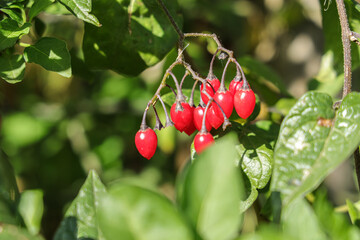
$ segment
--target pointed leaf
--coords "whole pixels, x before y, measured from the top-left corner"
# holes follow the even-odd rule
[[[80,190],[78,195],[72,203],[65,215],[65,217],[55,235],[54,240],[75,240],[85,238],[102,239],[102,235],[98,228],[98,223],[97,219],[98,209],[100,198],[104,196],[106,192],[105,187],[94,170],[91,170],[84,184]]]
[[[295,105],[290,111],[282,123],[279,138],[276,145],[274,154],[275,166],[271,185],[272,191],[278,191],[284,194],[284,204],[288,204],[292,200],[316,188],[329,173],[352,154],[360,142],[360,136],[358,133],[360,130],[360,93],[351,93],[344,98],[339,108],[335,113],[332,107],[333,103],[331,97],[327,94],[315,92],[307,92]]]
[[[98,0],[93,2],[93,12],[99,19],[102,24],[102,28],[97,28],[91,25],[85,25],[85,33],[83,43],[83,48],[85,61],[90,67],[98,69],[110,69],[122,74],[133,75],[137,75],[149,66],[153,65],[160,61],[175,45],[178,39],[177,35],[157,1],[131,0]],[[172,15],[177,23],[181,25],[181,19],[177,14],[177,1],[166,1],[166,5]]]
[[[38,15],[38,14],[49,6],[53,3],[54,3],[54,0],[36,0],[31,7],[28,14],[29,21],[31,22],[34,17]]]
[[[122,184],[118,184],[112,188],[107,196],[101,200],[99,210],[99,221],[100,227],[105,236],[106,240],[118,240],[119,236],[123,240],[145,239],[148,240],[190,240],[194,239],[191,229],[172,203],[163,196],[149,190],[135,186]]]
[[[237,235],[240,225],[242,217],[240,213],[239,206],[240,200],[242,199],[244,186],[243,185],[240,172],[235,165],[235,161],[238,156],[234,146],[238,143],[236,136],[232,134],[228,134],[225,136],[216,140],[215,144],[200,154],[193,162],[189,169],[183,184],[182,195],[179,203],[181,208],[201,237],[210,240],[214,239],[219,240],[231,239]]]
[[[2,78],[6,81],[10,83],[16,83],[21,81],[24,77],[26,64],[24,59],[22,55],[10,55],[12,56],[2,55],[4,56],[0,56],[0,77]]]
[[[0,51],[1,51],[6,48],[11,47],[15,44],[18,39],[23,35],[28,34],[30,29],[31,25],[30,23],[26,23],[20,27],[19,27],[17,22],[16,21],[9,18],[5,19],[0,22]]]
[[[19,211],[24,221],[27,228],[32,235],[35,235],[39,233],[41,225],[41,221],[43,213],[44,208],[43,197],[43,192],[40,190],[27,190],[23,192],[22,191],[19,206]]]
[[[101,25],[98,20],[94,15],[90,13],[92,9],[92,0],[60,0],[60,2],[66,6],[75,16],[84,21],[92,24],[98,27],[101,26]]]
[[[26,62],[32,62],[40,65],[47,70],[56,72],[65,77],[71,77],[71,68],[70,55],[65,42],[59,39],[53,38],[45,37],[36,42],[35,44],[25,48],[24,55]]]

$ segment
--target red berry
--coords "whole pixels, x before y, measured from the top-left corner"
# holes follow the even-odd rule
[[[184,131],[189,137],[196,129],[196,128],[194,124],[194,120],[192,120],[190,124],[184,129]],[[195,107],[191,107],[193,114],[194,112]]]
[[[221,91],[217,91],[219,92],[216,92],[213,98],[219,104],[223,110],[225,114],[228,118],[231,116],[234,106],[233,94],[229,91],[224,91],[226,92]],[[223,116],[221,110],[218,105],[214,102],[213,101],[212,106],[215,112],[219,117],[223,118]]]
[[[206,117],[209,122],[213,128],[218,129],[224,121],[223,115],[220,115],[220,116],[216,114],[212,106],[210,106],[207,113]]]
[[[205,110],[205,108],[200,106],[196,107],[198,108],[195,108],[193,116],[193,119],[196,129],[200,131],[202,127],[203,118]],[[205,120],[205,124],[207,131],[210,131],[212,127],[210,123],[207,118]],[[207,115],[209,113],[209,109],[208,111]]]
[[[238,81],[232,80],[229,86],[229,90],[234,96],[236,92],[236,91],[240,90],[243,84],[243,81]]]
[[[209,133],[198,133],[195,137],[194,142],[194,146],[197,153],[199,154],[208,147],[214,142],[213,136]]]
[[[170,112],[171,118],[174,123],[175,128],[181,132],[182,132],[187,128],[191,126],[192,123],[193,125],[193,108],[187,103],[184,102],[180,104],[183,108],[183,110],[176,111],[176,107],[177,103],[174,103],[171,108]]]
[[[212,97],[213,97],[216,91],[219,89],[220,85],[220,81],[216,78],[215,78],[211,80],[207,80],[212,86],[212,87],[207,83],[205,88],[207,93]],[[203,83],[200,87],[201,93],[201,98],[206,105],[209,100],[209,99],[206,94],[202,93],[203,88],[204,88]],[[213,90],[214,87],[215,92]]]
[[[147,130],[140,130],[136,133],[135,140],[135,144],[137,149],[141,155],[147,159],[150,159],[154,154],[156,150],[157,144],[157,136],[155,132],[150,128],[145,129]]]
[[[241,118],[245,119],[249,117],[252,113],[255,107],[256,102],[256,98],[254,92],[250,89],[241,89],[235,93],[234,98],[234,103],[235,109],[237,113]]]

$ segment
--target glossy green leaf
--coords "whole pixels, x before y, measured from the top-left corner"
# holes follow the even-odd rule
[[[24,55],[26,62],[35,63],[40,65],[47,70],[56,72],[65,77],[71,77],[71,64],[70,55],[65,42],[59,39],[47,37],[43,37],[37,42],[35,44],[25,48]]]
[[[32,235],[24,229],[18,227],[13,225],[9,225],[5,224],[6,225],[1,225],[0,238],[0,240],[43,240],[45,239],[40,236],[36,236]]]
[[[17,202],[19,198],[19,194],[15,178],[13,167],[7,159],[4,153],[1,150],[0,155],[0,222],[5,223],[13,224],[17,224],[17,213],[16,215]]]
[[[66,240],[91,239],[103,239],[102,234],[99,230],[97,217],[99,209],[98,210],[100,198],[105,195],[106,191],[105,187],[94,170],[91,170],[84,184],[81,188],[78,195],[72,203],[69,208],[66,212],[65,217],[55,235],[54,240]]]
[[[347,199],[346,202],[346,204],[348,208],[348,212],[352,223],[355,224],[359,224],[360,220],[360,213],[359,208],[358,210],[352,201],[351,203],[351,201]]]
[[[283,224],[283,228],[285,233],[290,236],[294,239],[303,240],[307,240],[311,239],[316,240],[324,240],[328,239],[325,234],[322,230],[319,223],[317,218],[313,210],[309,204],[304,199],[300,198],[294,201],[287,207],[283,209],[281,220]]]
[[[41,221],[43,213],[44,208],[43,197],[43,192],[40,190],[27,190],[23,192],[22,191],[19,206],[19,211],[29,232],[33,235],[35,235],[39,233],[41,225]]]
[[[238,143],[236,136],[232,134],[228,134],[225,136],[216,140],[215,144],[200,154],[193,162],[188,171],[183,187],[183,195],[179,202],[181,208],[201,237],[210,240],[221,240],[230,239],[236,236],[239,230],[242,217],[239,210],[239,204],[244,192],[244,188],[240,173],[234,164],[238,156],[235,147]]]
[[[98,19],[94,15],[89,13],[92,11],[92,0],[60,0],[60,2],[66,6],[75,16],[84,21],[92,24],[98,27],[101,26]]]
[[[332,107],[333,103],[331,97],[327,94],[316,92],[308,92],[298,101],[285,118],[281,126],[279,138],[276,145],[274,154],[275,166],[271,185],[272,191],[278,191],[283,194],[285,204],[298,197],[316,188],[327,175],[342,162],[348,158],[353,152],[360,142],[360,136],[358,133],[360,130],[360,93],[351,93],[345,97],[336,113]]]
[[[30,23],[26,23],[20,27],[19,27],[17,22],[16,21],[9,18],[6,18],[0,22],[0,51],[1,51],[6,48],[11,47],[15,44],[18,39],[23,35],[28,34],[30,29],[31,25]]]
[[[156,1],[132,0],[98,0],[93,2],[93,12],[99,19],[102,24],[101,29],[90,25],[85,25],[85,33],[83,43],[83,48],[85,61],[90,67],[98,69],[110,69],[122,74],[133,75],[137,75],[146,68],[155,64],[161,60],[175,45],[178,37],[161,8]],[[177,2],[174,0],[164,2],[177,23],[181,26],[181,19],[177,14]]]
[[[21,4],[15,4],[3,9],[2,7],[1,11],[7,14],[9,17],[17,22],[19,26],[22,26],[26,21],[26,14],[24,8]]]
[[[161,97],[165,104],[166,104],[171,107],[175,102],[176,98],[173,92],[169,92],[161,96]],[[200,92],[199,90],[195,90],[194,95],[194,102],[195,104],[199,102],[200,98]],[[188,101],[191,95],[191,89],[182,89],[183,94],[186,96],[187,101]]]
[[[29,21],[31,22],[34,17],[38,15],[38,14],[49,6],[56,1],[52,0],[36,0],[32,6],[31,7],[28,14]]]
[[[25,70],[26,65],[24,60],[23,55],[9,55],[11,56],[6,55],[2,55],[1,57],[0,55],[0,77],[10,83],[15,83],[20,82],[24,78]]]
[[[110,189],[108,195],[102,199],[100,203],[98,216],[100,229],[104,234],[106,240],[118,240],[121,235],[121,240],[133,240],[137,239],[156,240],[193,240],[194,236],[192,231],[175,207],[169,200],[159,194],[146,189],[135,186],[123,184],[117,184]]]

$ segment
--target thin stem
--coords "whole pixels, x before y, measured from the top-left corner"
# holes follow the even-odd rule
[[[223,72],[220,85],[219,91],[224,92],[226,91],[225,84],[225,78],[226,72],[230,62],[231,62],[231,59],[229,58],[223,70]]]
[[[163,126],[159,117],[155,106],[153,104],[153,108],[155,115],[156,119],[156,123],[154,129],[155,130],[160,130],[165,126]]]
[[[169,73],[172,77],[176,86],[177,90],[177,94],[176,101],[178,103],[184,102],[185,101],[185,97],[182,92],[181,88],[177,79],[175,75],[170,71],[169,72]],[[183,110],[181,104],[177,104],[177,109],[182,111]]]
[[[207,102],[206,107],[203,115],[202,124],[200,132],[201,133],[203,134],[208,132],[206,126],[206,117],[209,107],[211,104],[213,100],[214,99],[209,99],[208,104]]]
[[[165,113],[166,119],[165,127],[171,126],[175,125],[174,124],[169,116],[165,105],[161,97],[159,96],[161,95],[157,95],[157,97],[159,100],[163,108]]]
[[[216,77],[213,72],[213,64],[217,54],[219,52],[218,48],[215,53],[213,55],[212,59],[210,63],[209,72],[207,78],[207,80],[212,80],[216,78]]]
[[[147,129],[148,127],[146,123],[146,117],[149,105],[149,103],[143,114],[143,116],[142,121],[140,126],[140,130],[144,130],[143,131]]]
[[[343,94],[343,98],[349,93],[351,92],[351,52],[350,31],[345,5],[343,1],[344,0],[336,0],[337,8],[339,16],[341,28],[342,37],[342,41],[344,58],[344,81]]]
[[[177,94],[176,91],[169,85],[167,83],[166,86],[167,87],[172,91],[176,98]]]
[[[183,33],[178,26],[174,19],[171,15],[169,11],[162,0],[157,0],[158,3],[166,15],[168,19],[172,25],[179,36],[180,40],[180,42],[182,42],[184,38],[184,34]]]
[[[182,86],[186,77],[190,74],[188,71],[186,71],[180,83],[180,87],[182,90]]]
[[[225,130],[227,126],[231,126],[231,124],[222,108],[218,102],[213,99],[213,97],[211,97],[205,90],[201,91],[209,98],[209,101],[213,101],[219,108],[223,116],[224,120],[223,126],[223,130]]]
[[[196,80],[193,85],[190,98],[189,101],[189,103],[190,107],[194,107],[195,106],[194,103],[194,96],[195,88],[198,82],[198,80]]]

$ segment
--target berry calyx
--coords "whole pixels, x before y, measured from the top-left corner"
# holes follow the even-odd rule
[[[194,146],[197,153],[199,154],[212,144],[214,141],[213,136],[209,133],[205,133],[199,132],[195,137],[194,142]]]
[[[243,81],[238,81],[235,79],[233,79],[230,83],[229,88],[229,90],[234,96],[237,90],[238,92],[241,88],[243,84]]]
[[[137,149],[142,156],[149,160],[155,153],[157,145],[157,136],[155,132],[151,128],[147,128],[144,130],[141,129],[136,133],[135,138],[135,144]]]
[[[217,115],[215,112],[213,107],[211,105],[210,108],[208,110],[206,117],[209,122],[213,128],[218,129],[224,121],[224,119],[222,115]]]
[[[208,83],[206,83],[205,90],[211,97],[213,97],[216,91],[219,89],[220,85],[220,81],[216,78],[212,79],[207,79]],[[207,95],[203,93],[202,92],[204,88],[204,84],[203,83],[200,87],[201,94],[201,98],[206,105],[209,100],[209,99]],[[209,85],[210,83],[211,85],[211,86]]]
[[[219,118],[223,118],[221,109],[220,109],[218,105],[219,104],[226,116],[228,118],[230,117],[233,111],[234,105],[233,95],[230,91],[224,90],[226,91],[217,91],[214,96],[214,101],[212,104],[214,111],[218,116]],[[216,104],[215,101],[217,102],[218,104]]]
[[[196,129],[200,131],[202,127],[203,117],[204,117],[205,107],[204,107],[199,106],[194,109],[193,116],[194,126],[195,124]],[[205,123],[205,124],[207,131],[210,131],[212,127],[206,116]],[[210,112],[206,113],[209,114],[209,113]]]
[[[234,98],[234,106],[236,111],[239,116],[240,117],[244,119],[248,118],[252,113],[255,107],[256,102],[256,98],[254,92],[249,88],[248,83],[244,84],[240,90],[235,93]]]
[[[174,103],[171,108],[170,113],[171,118],[174,123],[176,129],[182,132],[186,129],[190,127],[193,122],[193,109],[188,103],[184,102],[182,102],[181,105],[183,109],[181,110],[177,109],[177,104],[179,103]]]

